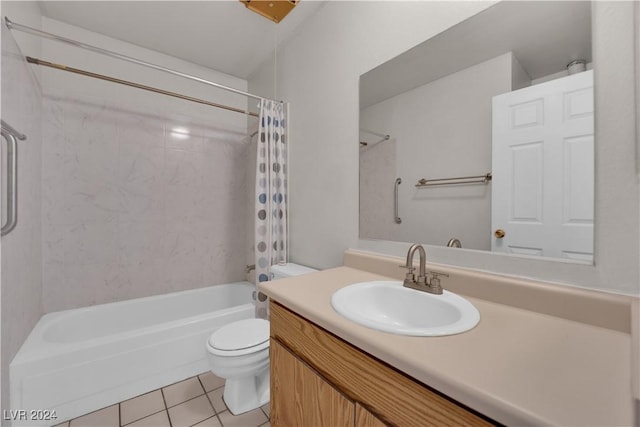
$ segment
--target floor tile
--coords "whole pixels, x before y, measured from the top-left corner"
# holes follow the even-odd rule
[[[127,425],[126,427],[171,427],[169,420],[168,414],[166,410],[162,410],[162,411],[152,415],[146,417]]]
[[[207,419],[193,426],[194,427],[222,427],[222,426],[219,421],[217,416],[213,416],[213,417]]]
[[[261,408],[269,418],[270,414],[270,403],[264,404]]]
[[[224,389],[220,388],[208,393],[207,394],[216,412],[217,413],[228,410],[228,409],[223,399],[223,395]]]
[[[191,426],[208,418],[216,414],[205,394],[201,396],[168,409],[169,414],[172,426],[174,427]]]
[[[270,427],[271,425],[269,420],[268,422],[260,426],[261,427]]]
[[[199,377],[206,392],[208,392],[218,388],[224,386],[225,382],[225,379],[218,377],[211,372],[200,374]]]
[[[122,425],[128,424],[135,421],[156,413],[165,409],[165,406],[162,394],[160,390],[157,390],[150,393],[145,394],[123,402],[120,404],[121,420]]]
[[[204,394],[204,390],[201,385],[197,377],[193,377],[186,380],[173,384],[162,389],[167,407],[170,407],[181,403],[198,396]]]
[[[229,411],[225,411],[219,414],[218,415],[224,427],[257,427],[268,421],[266,416],[259,407],[256,409],[236,416],[232,415]]]
[[[66,422],[65,422],[58,424],[52,427],[69,427],[69,421],[68,421]]]
[[[119,427],[119,411],[118,404],[116,404],[74,419],[70,421],[70,427]]]

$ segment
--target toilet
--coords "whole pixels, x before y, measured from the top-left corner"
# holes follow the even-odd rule
[[[232,414],[237,415],[257,408],[269,402],[270,396],[269,353],[269,321],[264,319],[245,319],[228,324],[215,331],[209,338],[206,344],[210,368],[214,374],[226,380],[223,396],[226,405]],[[311,268],[291,263],[280,265],[271,266],[271,280],[295,276],[317,271]]]

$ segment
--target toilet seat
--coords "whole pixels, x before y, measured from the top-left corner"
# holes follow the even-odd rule
[[[246,319],[230,323],[220,328],[211,335],[208,341],[208,348],[211,353],[221,356],[234,356],[245,355],[258,352],[269,347],[269,321],[262,319]]]

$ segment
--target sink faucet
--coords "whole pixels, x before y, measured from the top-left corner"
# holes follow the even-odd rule
[[[448,277],[448,275],[443,273],[434,272],[426,273],[426,253],[423,246],[419,244],[413,244],[409,249],[407,254],[406,263],[403,267],[408,270],[404,281],[403,286],[421,291],[440,295],[443,293],[443,289],[440,283],[440,276],[444,276]],[[414,274],[413,260],[416,250],[419,252],[419,267],[417,279]],[[428,274],[432,275],[431,280],[426,279]]]
[[[409,249],[406,260],[406,265],[404,266],[408,271],[406,275],[404,282],[404,286],[411,287],[412,284],[417,284],[426,285],[426,253],[423,246],[419,244],[413,244]],[[419,262],[420,260],[418,275],[417,281],[413,272],[416,269],[413,266],[413,259],[417,249],[419,253]]]

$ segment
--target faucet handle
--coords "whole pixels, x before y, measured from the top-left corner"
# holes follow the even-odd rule
[[[443,276],[444,277],[449,277],[449,274],[435,271],[431,271],[427,274],[432,276],[432,280],[434,279],[439,280],[439,277]]]
[[[427,274],[432,277],[431,278],[428,283],[431,288],[433,289],[434,293],[438,294],[442,294],[443,292],[442,285],[441,287],[440,281],[440,277],[444,276],[445,277],[449,277],[449,275],[445,273],[433,271],[432,271]]]
[[[410,284],[414,282],[415,282],[415,277],[414,272],[416,268],[411,265],[399,265],[398,267],[407,269],[407,271],[404,282],[406,284]]]

